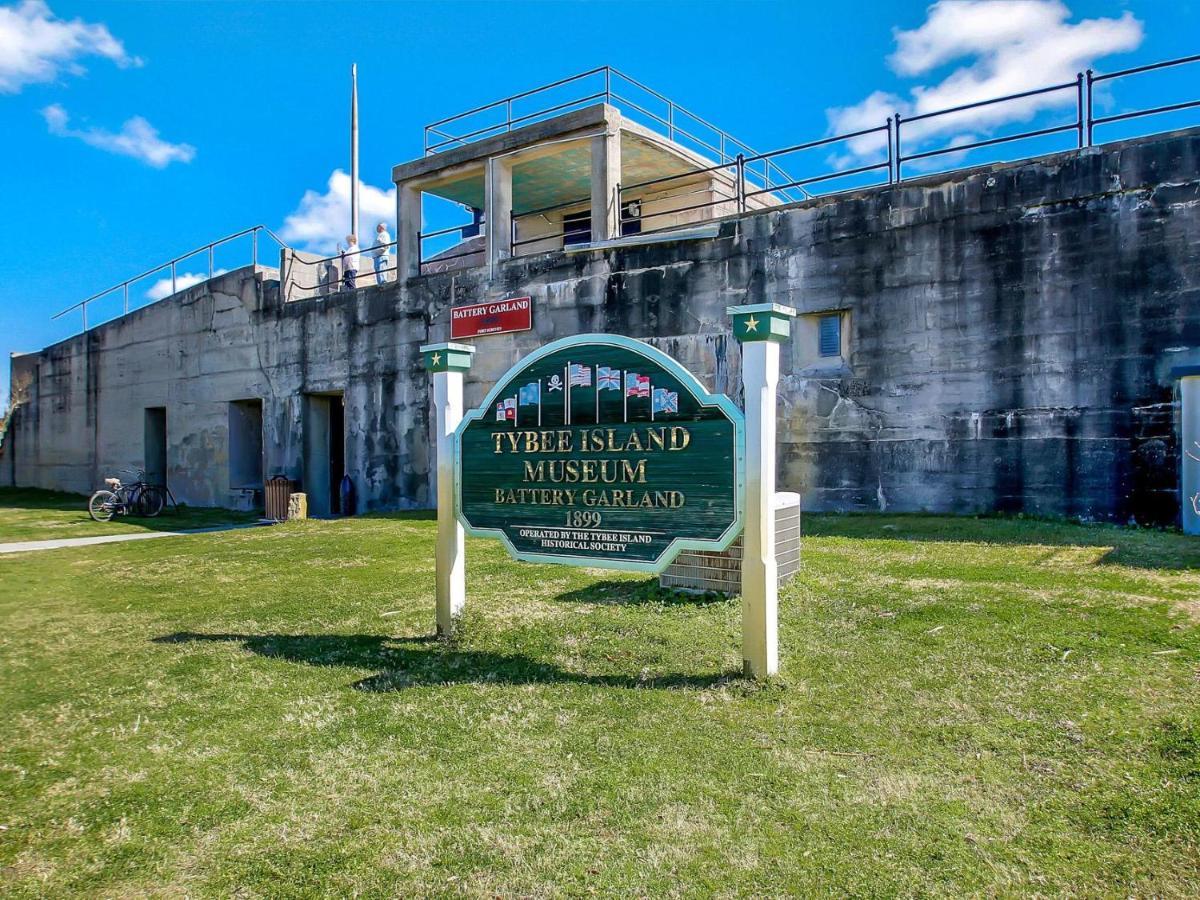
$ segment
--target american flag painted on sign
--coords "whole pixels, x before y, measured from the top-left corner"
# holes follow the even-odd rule
[[[591,385],[591,368],[585,365],[572,363],[569,368],[569,386],[574,387],[585,387]]]

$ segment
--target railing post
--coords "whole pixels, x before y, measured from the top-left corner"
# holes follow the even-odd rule
[[[611,67],[607,65],[604,67],[605,79],[605,102],[611,104]]]
[[[128,315],[129,309],[129,286],[127,281],[123,286],[124,290],[124,314]]]
[[[214,267],[213,263],[214,257],[214,245],[210,244],[208,248],[208,278],[211,279],[214,273]]]
[[[1086,79],[1086,146],[1090,148],[1093,144],[1093,128],[1094,124],[1092,110],[1094,73],[1092,69],[1088,68],[1085,73]]]
[[[512,123],[512,99],[506,99],[506,131],[511,131]]]
[[[257,248],[258,240],[257,242],[258,228],[252,229],[252,266],[257,267]]]
[[[895,130],[895,183],[900,183],[902,179],[902,155],[901,132],[901,124],[902,118],[899,112],[894,114]]]
[[[736,175],[735,194],[738,214],[745,213],[746,209],[745,186],[745,158],[744,153],[739,153],[736,158]]]
[[[172,260],[171,265],[172,293],[173,296],[177,292],[176,281],[176,262]]]
[[[83,331],[84,332],[88,331],[87,310],[87,302],[85,301],[81,306],[82,313]]]
[[[1077,147],[1081,149],[1084,147],[1084,119],[1085,115],[1084,102],[1084,76],[1082,72],[1077,72],[1077,121],[1076,125],[1077,135]]]
[[[893,137],[893,117],[888,117],[886,126],[887,130],[888,170],[888,181],[889,185],[894,184],[894,172],[893,168],[894,164]]]

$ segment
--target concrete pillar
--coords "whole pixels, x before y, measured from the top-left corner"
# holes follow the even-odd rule
[[[450,637],[465,606],[465,532],[456,515],[457,495],[455,480],[455,432],[463,415],[463,373],[469,369],[475,347],[456,343],[428,344],[420,348],[427,370],[431,372],[436,421],[437,517],[438,526],[435,556],[436,576],[436,618],[438,635]]]
[[[1200,367],[1188,367],[1189,374],[1182,374],[1180,378],[1181,428],[1180,436],[1181,446],[1180,482],[1181,486],[1181,519],[1182,529],[1185,534],[1200,535]]]
[[[512,205],[512,158],[491,158],[487,160],[485,190],[486,239],[488,263],[490,267],[511,255]]]
[[[422,227],[422,193],[418,186],[410,182],[397,183],[397,232],[396,236],[397,270],[397,282],[402,283],[407,279],[419,275],[420,247],[419,233]]]
[[[741,584],[743,623],[743,669],[747,676],[762,678],[778,673],[778,569],[775,555],[776,421],[779,344],[790,335],[790,319],[796,315],[795,309],[770,303],[729,307],[726,312],[733,318],[733,334],[743,344],[742,367],[744,387],[746,454],[745,522]]]
[[[620,129],[610,126],[610,132],[591,138],[591,227],[592,241],[609,240],[620,236],[620,204],[617,192],[621,177],[621,154]]]

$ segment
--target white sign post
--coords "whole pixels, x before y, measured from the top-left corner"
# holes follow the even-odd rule
[[[1175,372],[1180,384],[1181,427],[1180,438],[1181,448],[1180,471],[1181,497],[1181,523],[1184,534],[1200,535],[1200,366],[1178,367]]]
[[[436,551],[436,614],[438,635],[450,637],[465,605],[465,545],[464,530],[456,517],[455,460],[454,443],[456,430],[463,416],[463,373],[469,370],[475,347],[468,345],[453,343],[428,344],[420,348],[426,368],[431,373],[436,419],[437,509],[438,529]]]
[[[727,312],[733,319],[733,334],[743,345],[742,359],[746,430],[746,504],[742,562],[743,668],[747,677],[764,678],[778,673],[778,572],[775,551],[776,537],[774,499],[776,483],[776,416],[779,367],[779,344],[790,336],[790,320],[797,312],[789,307],[768,303],[728,307]]]

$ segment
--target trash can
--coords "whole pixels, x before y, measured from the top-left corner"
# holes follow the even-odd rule
[[[289,502],[293,486],[292,481],[283,475],[275,475],[265,483],[265,518],[275,521],[286,521],[288,517]]]

